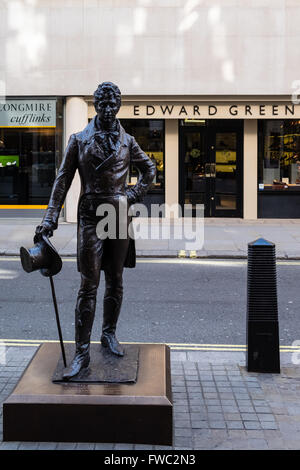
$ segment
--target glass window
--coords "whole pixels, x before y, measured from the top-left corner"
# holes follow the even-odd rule
[[[194,209],[197,204],[205,204],[205,193],[206,189],[205,180],[205,158],[206,154],[205,149],[204,137],[203,133],[198,130],[190,130],[186,131],[182,134],[182,142],[183,160],[184,168],[181,176],[183,179],[184,201],[185,204],[192,204]]]
[[[236,210],[237,206],[237,177],[236,173],[237,165],[237,132],[228,132],[216,132],[215,143],[216,141],[215,150],[216,174],[215,185],[216,209],[225,210]]]
[[[63,117],[61,100],[57,100],[56,107],[57,114],[56,121],[56,127],[22,127],[18,128],[0,127],[0,205],[44,205],[48,204],[52,186],[56,175],[56,167],[58,167],[61,160],[62,142],[62,119]]]
[[[121,119],[120,121],[126,132],[134,137],[142,149],[156,165],[156,176],[148,193],[149,194],[164,194],[165,181],[164,172],[164,120],[152,120],[144,119],[146,120]],[[128,185],[134,185],[137,181],[139,175],[137,170],[135,167],[131,166],[128,178]]]
[[[261,191],[273,190],[288,191],[300,191],[300,121],[296,120],[263,120],[259,122],[258,171],[258,189]]]

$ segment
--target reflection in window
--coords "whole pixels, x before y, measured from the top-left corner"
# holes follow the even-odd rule
[[[49,198],[51,189],[55,178],[55,129],[5,129],[1,128],[0,133],[0,199],[2,204],[46,204]]]
[[[215,190],[216,208],[221,210],[235,210],[237,203],[237,183],[236,174],[237,152],[237,132],[224,132],[216,132],[216,147],[215,151],[216,171],[216,185]]]
[[[259,190],[281,190],[296,191],[300,190],[300,121],[296,120],[265,120],[260,122],[259,137]]]
[[[180,120],[180,126],[189,126],[196,127],[194,126],[201,127],[205,127],[206,125],[206,120],[202,119],[182,119],[184,120]]]
[[[126,132],[134,137],[143,151],[146,153],[156,166],[156,176],[149,191],[149,194],[160,194],[164,193],[164,120],[154,120],[146,119],[148,120],[139,119],[135,120],[131,119],[122,119],[120,121]],[[128,177],[128,185],[135,185],[139,176],[138,170],[132,165],[131,165]]]
[[[56,103],[56,128],[38,127],[8,128],[0,128],[0,205],[44,205],[48,204],[49,199],[56,172],[55,168],[59,166],[61,158],[62,146],[62,101],[58,99]]]
[[[205,161],[204,140],[201,132],[197,131],[184,132],[184,138],[183,142],[184,148],[184,183],[185,197],[184,202],[187,204],[192,204],[194,208],[196,204],[204,204],[205,182]]]

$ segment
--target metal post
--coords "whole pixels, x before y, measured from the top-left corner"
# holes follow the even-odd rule
[[[279,333],[277,293],[276,266],[275,244],[261,238],[248,244],[248,273],[247,286],[248,290],[247,295],[247,343],[248,347],[247,356],[247,370],[250,372],[261,372],[280,373]]]

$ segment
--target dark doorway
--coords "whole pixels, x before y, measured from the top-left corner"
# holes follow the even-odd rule
[[[180,204],[192,204],[194,213],[197,204],[204,204],[204,217],[242,217],[243,213],[242,208],[242,167],[243,145],[243,120],[201,120],[197,121],[185,120],[180,122],[179,139],[180,139],[179,188]]]

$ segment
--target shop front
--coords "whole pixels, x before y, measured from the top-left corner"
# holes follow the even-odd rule
[[[258,129],[258,216],[262,218],[300,218],[300,120],[296,119],[266,120],[259,122]]]
[[[0,103],[0,217],[40,217],[47,206],[51,189],[56,173],[56,169],[61,161],[62,145],[63,111],[62,99],[48,98],[8,98]]]
[[[164,172],[165,202],[169,204],[179,203],[182,208],[184,204],[191,204],[195,210],[196,204],[204,204],[204,217],[231,217],[251,219],[262,218],[299,218],[300,186],[300,106],[288,97],[274,97],[222,97],[201,97],[195,98],[175,97],[167,99],[154,97],[136,99],[128,97],[123,102],[120,115],[134,126],[141,120],[163,120],[165,132]]]
[[[204,217],[230,217],[250,219],[265,218],[300,218],[300,105],[291,103],[288,97],[235,98],[229,97],[130,97],[123,97],[122,106],[118,116],[122,125],[129,134],[134,135],[138,143],[156,165],[157,175],[144,201],[151,215],[152,204],[183,207],[185,203],[193,206],[194,214],[197,203],[204,205]],[[47,206],[54,179],[70,134],[82,130],[95,113],[92,97],[75,97],[10,98],[0,103],[0,217],[40,217]],[[75,222],[77,215],[76,207],[80,188],[80,181],[77,174],[65,202],[63,215],[68,222]],[[140,176],[135,168],[131,167],[128,176],[127,185],[134,185]],[[165,216],[163,208],[160,215]]]

